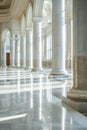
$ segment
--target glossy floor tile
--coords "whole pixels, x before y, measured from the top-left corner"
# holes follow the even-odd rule
[[[57,78],[51,77],[49,79],[49,72],[48,74],[45,70],[43,74],[35,73],[31,73],[26,70],[16,70],[18,69],[12,70],[7,70],[3,68],[3,69],[4,70],[0,69],[0,116],[0,130],[87,130],[87,117],[66,106],[61,103],[61,97],[65,95],[66,95],[67,90],[72,86],[72,78],[70,77],[64,78],[63,76],[62,78],[56,77]]]

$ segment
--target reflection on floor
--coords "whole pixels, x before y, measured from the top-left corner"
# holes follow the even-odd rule
[[[49,78],[48,73],[46,70],[43,74],[37,73],[31,73],[27,71],[29,70],[15,70],[17,69],[10,70],[2,69],[1,67],[0,72],[0,130],[87,130],[87,118],[74,110],[66,106],[65,106],[61,103],[61,99],[62,95],[66,95],[66,92],[72,84],[71,77],[59,78],[58,77],[54,78]]]

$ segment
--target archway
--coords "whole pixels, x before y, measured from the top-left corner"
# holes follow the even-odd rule
[[[10,64],[10,30],[9,29],[5,29],[2,31],[1,38],[1,66],[9,66]]]

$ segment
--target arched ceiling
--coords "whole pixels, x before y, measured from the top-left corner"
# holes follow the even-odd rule
[[[11,4],[12,0],[0,0],[0,14],[4,14],[9,13],[9,11]]]
[[[0,23],[8,21],[13,18],[19,18],[22,14],[30,1],[31,0],[0,0]]]
[[[11,0],[0,0],[0,9],[6,9],[10,8],[11,2]]]

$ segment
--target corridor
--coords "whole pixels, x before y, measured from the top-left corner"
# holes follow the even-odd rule
[[[72,88],[72,77],[66,77],[58,78],[49,77],[48,71],[46,69],[43,73],[39,73],[33,72],[31,73],[26,70],[22,69],[13,69],[9,68],[9,69],[4,68],[0,68],[1,73],[0,74],[0,130],[87,130],[87,117],[86,117],[72,109],[68,106],[68,107],[61,102],[61,97],[66,95],[66,90],[68,90],[71,86]]]

